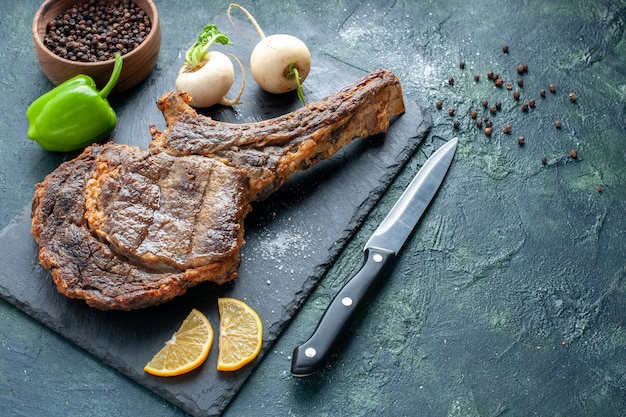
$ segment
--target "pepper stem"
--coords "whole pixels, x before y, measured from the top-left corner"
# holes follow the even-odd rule
[[[122,69],[123,60],[120,54],[116,52],[115,57],[115,62],[111,76],[104,88],[99,92],[99,96],[104,99],[106,99],[117,83]]]

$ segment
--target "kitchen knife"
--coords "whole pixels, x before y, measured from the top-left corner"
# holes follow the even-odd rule
[[[313,333],[305,343],[294,349],[291,370],[292,376],[303,377],[311,375],[320,369],[328,358],[336,342],[366,297],[367,291],[386,271],[400,251],[439,188],[451,164],[457,147],[458,139],[454,138],[437,150],[424,164],[382,222],[364,246],[365,262],[359,271],[348,281],[331,302]]]

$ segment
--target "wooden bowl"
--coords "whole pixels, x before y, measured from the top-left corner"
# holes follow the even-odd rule
[[[38,9],[33,19],[32,33],[36,56],[44,73],[53,84],[57,85],[78,74],[85,74],[93,78],[100,90],[109,80],[114,64],[114,59],[96,62],[83,62],[68,60],[57,55],[43,45],[48,23],[73,5],[82,2],[82,0],[46,0]],[[113,94],[124,92],[140,83],[149,75],[156,63],[159,55],[161,43],[161,29],[157,10],[152,0],[133,0],[133,2],[145,12],[151,21],[151,30],[147,37],[132,51],[123,55],[123,64],[121,73]]]

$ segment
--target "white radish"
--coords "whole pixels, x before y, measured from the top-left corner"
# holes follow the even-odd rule
[[[266,37],[255,46],[250,57],[250,68],[253,78],[265,91],[276,94],[283,93],[295,90],[299,87],[297,77],[288,75],[295,69],[298,73],[300,84],[307,78],[311,65],[311,57],[307,47],[301,40],[293,36],[285,34],[277,34]]]
[[[208,25],[203,30],[194,44],[186,53],[185,63],[181,68],[176,80],[176,90],[185,91],[191,96],[190,106],[202,108],[220,104],[230,106],[238,103],[245,87],[245,72],[241,63],[234,55],[233,58],[238,62],[243,74],[242,86],[237,97],[232,100],[227,99],[226,95],[231,88],[235,77],[233,64],[226,54],[216,51],[207,51],[214,42],[225,44],[231,44],[230,39],[224,34],[219,31],[215,25]]]
[[[275,94],[285,93],[290,91],[297,90],[299,99],[304,102],[302,84],[310,72],[311,64],[311,54],[305,43],[295,36],[284,34],[278,34],[266,36],[252,15],[243,7],[234,3],[230,3],[227,13],[230,21],[236,27],[231,16],[231,8],[238,8],[247,16],[262,40],[253,49],[250,59],[250,69],[253,77],[259,86],[265,91]]]

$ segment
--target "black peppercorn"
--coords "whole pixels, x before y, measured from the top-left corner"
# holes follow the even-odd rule
[[[441,109],[443,104],[442,101],[438,100],[437,100],[435,104],[437,109],[441,110],[439,109]]]
[[[502,49],[505,54],[509,52],[509,46],[505,44],[506,45],[503,45]]]
[[[518,144],[519,146],[523,146],[525,142],[525,137],[523,136],[519,136],[518,139]]]
[[[460,69],[465,69],[465,62],[461,61],[459,64]]]
[[[450,108],[448,111],[449,116],[454,116],[455,112],[455,109],[454,108]]]
[[[506,134],[510,134],[512,131],[512,126],[510,125],[505,125],[503,128],[503,133]]]
[[[114,2],[92,1],[78,2],[59,15],[48,24],[44,40],[46,47],[58,56],[72,61],[87,62],[105,61],[113,58],[115,54],[119,52],[123,55],[130,52],[140,45],[150,32],[151,28],[150,18],[140,7],[130,0],[119,0]]]
[[[519,91],[515,91],[513,94],[514,101],[515,100],[519,100],[520,96],[520,92]]]
[[[456,119],[453,123],[453,128],[455,129],[459,129],[460,125],[460,122],[457,120]]]
[[[576,94],[574,93],[569,93],[568,97],[571,103],[572,101],[572,103],[576,102],[577,98]]]
[[[454,78],[450,77],[448,80],[448,84],[450,85],[454,85]]]
[[[477,83],[478,82],[480,78],[479,74],[474,74],[474,79]]]
[[[545,98],[546,94],[546,93],[545,89],[541,89],[539,93],[542,98]]]

